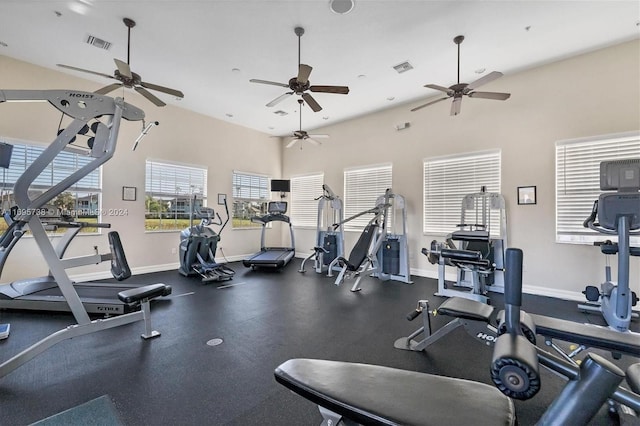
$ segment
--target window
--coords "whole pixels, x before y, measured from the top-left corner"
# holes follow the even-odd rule
[[[388,164],[365,167],[346,169],[344,172],[344,186],[345,190],[344,199],[344,217],[348,218],[361,212],[375,207],[377,198],[384,195],[386,190],[392,187],[392,166]],[[369,221],[373,215],[364,215],[360,217],[345,223],[344,230],[361,230]]]
[[[583,222],[591,213],[594,201],[601,195],[599,176],[599,166],[601,161],[635,158],[640,157],[640,133],[601,136],[592,138],[561,141],[556,143],[556,242],[591,244],[595,241],[604,240],[605,236],[583,226]],[[631,236],[631,241],[635,244],[640,244],[640,238]]]
[[[290,214],[292,226],[300,227],[311,227],[315,228],[317,226],[318,206],[319,201],[316,199],[323,194],[324,175],[322,173],[310,175],[291,177],[291,195]]]
[[[48,210],[57,215],[66,215],[75,220],[87,222],[98,222],[100,217],[100,199],[101,189],[100,168],[94,170],[60,194],[48,203]],[[13,150],[9,168],[0,170],[0,179],[2,206],[4,212],[16,204],[13,194],[13,188],[17,180],[25,171],[42,153],[47,148],[44,146],[27,144],[8,140],[4,141],[13,144]],[[91,162],[93,158],[76,153],[66,152],[60,152],[57,156],[34,181],[30,188],[30,195],[32,199],[39,193],[44,192],[84,166]],[[97,228],[85,228],[80,232],[97,232]],[[7,228],[5,221],[0,221],[0,232]],[[58,232],[63,232],[66,230],[61,228]]]
[[[191,209],[206,205],[207,193],[207,171],[206,167],[191,165],[181,165],[155,160],[146,160],[145,202],[145,231],[172,231],[184,229],[189,226]]]
[[[269,198],[268,177],[261,175],[240,172],[234,171],[232,180],[233,188],[232,194],[234,199],[233,203],[232,222],[233,228],[245,228],[260,227],[260,224],[251,222],[251,218],[257,215],[267,214],[267,205]]]
[[[424,190],[423,207],[423,233],[435,235],[445,235],[454,231],[461,218],[461,205],[463,197],[468,194],[480,192],[482,186],[486,187],[487,192],[500,193],[501,171],[501,151],[490,151],[435,158],[425,159],[423,165]],[[499,223],[498,210],[491,210],[490,223]],[[492,227],[492,229],[499,233],[499,227]]]

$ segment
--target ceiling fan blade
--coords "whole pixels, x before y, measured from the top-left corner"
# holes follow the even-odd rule
[[[92,74],[102,76],[108,78],[115,79],[115,77],[111,75],[93,71],[75,67],[62,64],[57,64],[57,66],[73,70]]]
[[[162,107],[166,105],[164,102],[148,91],[142,87],[136,86],[133,89],[142,95],[157,106]]]
[[[175,97],[184,98],[184,94],[180,91],[175,89],[165,87],[150,83],[144,82],[140,82],[140,85],[145,88],[161,92],[175,96]]]
[[[450,116],[455,116],[459,114],[461,110],[461,105],[462,97],[455,97],[452,103],[451,111]]]
[[[309,137],[308,137],[304,139],[313,145],[318,146],[322,144],[318,141],[315,141],[315,140]]]
[[[110,92],[118,88],[123,86],[123,84],[121,83],[114,83],[112,84],[104,87],[95,91],[93,92],[101,95],[105,95]]]
[[[300,140],[301,139],[295,138],[291,140],[286,146],[286,148],[290,148],[294,145],[295,145],[296,142]]]
[[[319,85],[309,86],[309,90],[313,92],[335,93],[336,94],[348,94],[349,92],[349,87],[345,86],[335,86]]]
[[[509,93],[489,92],[472,92],[467,95],[470,97],[498,100],[505,100],[509,99],[510,95]]]
[[[449,88],[433,84],[426,84],[428,85],[424,85],[424,87],[440,91],[447,93],[450,97],[453,94],[453,90],[452,90]]]
[[[331,137],[327,134],[310,134],[309,137],[316,138],[328,138]]]
[[[427,103],[416,107],[410,110],[413,112],[423,108],[434,104],[444,100],[449,99],[449,97],[445,97]]]
[[[504,75],[500,72],[494,71],[467,85],[465,89],[466,94],[467,93],[480,86],[488,83]]]
[[[267,107],[272,107],[274,106],[286,98],[293,94],[293,92],[288,92],[278,97],[266,104]]]
[[[304,64],[300,64],[298,73],[297,80],[300,84],[306,84],[308,81],[309,76],[312,70],[312,67],[308,65]]]
[[[311,109],[315,112],[322,110],[322,108],[311,95],[307,93],[303,93],[302,96],[303,99]]]
[[[132,75],[131,70],[129,64],[126,63],[120,60],[114,58],[114,61],[120,74],[125,77],[128,78],[132,78]]]
[[[250,82],[255,83],[271,85],[273,85],[281,87],[289,88],[289,85],[287,84],[276,82],[263,80],[255,79],[251,79]]]

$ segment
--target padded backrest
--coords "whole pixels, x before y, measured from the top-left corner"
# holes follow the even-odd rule
[[[115,279],[119,281],[125,280],[131,276],[131,271],[128,264],[121,241],[119,235],[115,230],[108,233],[109,243],[112,257],[111,260],[111,272]]]
[[[377,232],[378,228],[377,224],[372,223],[366,226],[352,250],[349,256],[348,263],[349,270],[357,270],[362,264],[367,257],[370,245],[374,236]]]

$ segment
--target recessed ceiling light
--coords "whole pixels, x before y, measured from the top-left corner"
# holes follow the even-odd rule
[[[357,76],[359,79],[363,79],[367,77],[365,76],[367,75],[361,74]]]
[[[327,116],[323,116],[322,118],[323,120],[327,120],[330,118]]]
[[[0,47],[8,47],[8,44],[4,42],[0,41]]]
[[[477,74],[481,74],[485,72],[486,70],[486,68],[478,68],[480,69],[476,69],[475,72]]]
[[[233,118],[233,114],[229,113],[226,113],[225,115],[230,118]]]
[[[388,101],[392,101],[395,100],[395,97],[391,96],[386,98]]]
[[[270,130],[274,130],[276,128],[272,126],[268,126],[269,131]]]
[[[340,14],[346,14],[352,11],[355,6],[355,0],[329,0],[330,9],[335,13]]]
[[[525,29],[525,31],[530,31],[531,27],[532,26],[527,26],[523,29]]]
[[[232,68],[232,69],[231,71],[235,73],[239,73],[240,71],[240,69],[238,68]]]

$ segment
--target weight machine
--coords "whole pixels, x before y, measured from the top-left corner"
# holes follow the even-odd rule
[[[339,286],[347,279],[356,278],[351,290],[352,292],[361,291],[359,284],[364,273],[384,281],[392,280],[412,284],[410,273],[409,256],[406,223],[406,205],[404,197],[398,194],[394,194],[391,189],[387,189],[384,194],[377,198],[375,207],[352,216],[333,226],[339,226],[361,216],[369,214],[374,215],[367,224],[351,252],[348,259],[341,256],[333,260],[329,266],[328,276],[332,277],[336,268],[340,271],[334,283]]]
[[[438,264],[438,290],[435,295],[447,297],[457,296],[488,303],[486,293],[490,291],[503,292],[504,284],[504,254],[507,247],[507,225],[505,201],[500,193],[488,193],[483,186],[480,192],[466,195],[461,202],[461,220],[457,230],[448,235],[445,242],[432,241],[429,248],[423,248],[422,252],[432,264]],[[457,267],[457,281],[452,287],[445,282],[446,265]]]
[[[306,272],[305,265],[307,261],[314,260],[314,268],[317,273],[323,273],[327,271],[331,263],[338,257],[343,256],[344,252],[344,233],[342,220],[343,218],[343,205],[342,201],[331,189],[328,185],[323,184],[323,194],[317,198],[318,202],[317,227],[316,230],[316,246],[313,248],[314,252],[304,259],[298,271],[302,273]],[[337,223],[337,228],[332,225]]]
[[[121,119],[136,121],[144,120],[144,112],[120,98],[115,99],[98,94],[71,90],[0,90],[0,103],[15,101],[45,101],[73,120],[33,162],[17,180],[13,188],[16,205],[15,214],[8,217],[8,228],[0,237],[0,271],[2,270],[9,254],[28,229],[49,267],[49,276],[36,280],[36,285],[13,286],[14,282],[0,286],[2,290],[8,289],[10,293],[19,287],[25,292],[45,284],[60,291],[57,296],[46,295],[42,298],[60,300],[74,316],[76,323],[47,336],[6,361],[0,364],[0,378],[4,376],[54,345],[67,339],[139,321],[145,321],[144,340],[161,335],[151,328],[149,300],[171,294],[171,287],[163,284],[154,284],[121,290],[102,283],[95,283],[96,288],[109,293],[110,297],[137,309],[122,315],[92,321],[89,316],[87,306],[79,294],[83,285],[73,284],[65,269],[98,263],[110,259],[112,272],[117,279],[123,279],[131,275],[118,234],[113,232],[109,234],[111,256],[98,254],[71,258],[62,258],[69,243],[83,225],[60,221],[57,225],[71,228],[55,248],[48,237],[44,223],[37,214],[46,209],[47,203],[106,162],[114,156]],[[73,152],[91,157],[91,161],[43,192],[34,194],[28,190],[32,184],[62,151]],[[86,135],[90,130],[94,136],[88,137],[86,145],[74,144],[77,135]],[[2,292],[3,306],[12,299]],[[95,288],[92,292],[95,298]]]

